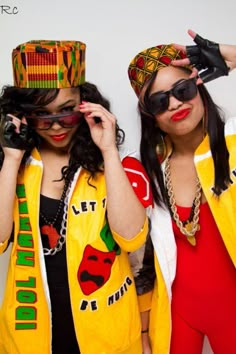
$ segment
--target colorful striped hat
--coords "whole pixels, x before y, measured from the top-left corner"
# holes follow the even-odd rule
[[[170,65],[172,60],[186,58],[186,54],[183,52],[175,49],[175,47],[171,44],[167,45],[158,45],[144,50],[137,54],[130,63],[128,70],[128,75],[132,86],[137,96],[139,96],[144,85],[153,73],[165,67]]]
[[[14,80],[14,86],[21,88],[63,88],[74,87],[83,84],[85,81],[85,55],[86,45],[79,41],[66,41],[44,40],[33,40],[19,45],[12,51],[12,56]]]

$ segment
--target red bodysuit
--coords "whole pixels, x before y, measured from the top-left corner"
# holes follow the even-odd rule
[[[204,335],[207,335],[214,353],[215,354],[236,354],[236,270],[227,251],[207,203],[200,205],[200,229],[196,234],[196,246],[192,246],[173,221],[173,226],[177,247],[177,264],[176,277],[172,287],[172,325],[171,354],[198,354],[202,353],[202,348]],[[178,207],[178,213],[182,221],[189,219],[190,208]]]

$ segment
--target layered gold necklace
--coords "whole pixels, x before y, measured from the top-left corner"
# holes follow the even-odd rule
[[[177,212],[176,202],[174,196],[173,189],[171,181],[170,164],[170,158],[167,158],[164,173],[165,177],[165,181],[168,198],[169,206],[172,217],[180,230],[182,234],[184,234],[191,245],[196,246],[196,240],[195,236],[196,232],[200,229],[199,220],[200,205],[201,199],[202,190],[198,176],[196,183],[196,193],[190,215],[189,219],[183,222],[181,221]]]

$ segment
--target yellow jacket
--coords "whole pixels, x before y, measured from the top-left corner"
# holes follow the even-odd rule
[[[155,251],[155,264],[157,279],[152,297],[150,317],[150,335],[153,354],[169,354],[171,330],[171,314],[170,310],[171,296],[171,286],[175,276],[176,258],[176,247],[171,222],[170,216],[168,211],[155,206],[151,217],[152,227],[151,235]],[[236,239],[235,235],[236,225],[236,118],[231,118],[226,122],[225,129],[225,135],[227,147],[230,155],[229,160],[232,183],[217,199],[213,194],[212,189],[214,185],[214,171],[208,136],[206,136],[204,140],[197,149],[195,153],[194,160],[199,179],[205,195],[225,245],[234,264],[236,267]]]
[[[140,319],[134,282],[126,251],[133,251],[139,247],[145,242],[148,226],[146,222],[141,232],[131,241],[125,240],[114,232],[107,231],[106,216],[106,190],[104,174],[100,173],[91,182],[95,188],[88,186],[87,181],[89,174],[84,170],[80,168],[73,181],[69,195],[66,242],[69,286],[74,323],[76,334],[80,348],[81,354],[111,354],[115,353],[132,354],[142,354],[140,335],[141,333]],[[43,166],[38,152],[34,150],[25,167],[20,171],[17,187],[14,214],[14,241],[11,252],[4,298],[0,311],[0,354],[51,354],[51,322],[50,299],[46,276],[46,272],[39,228],[39,197]],[[81,279],[88,275],[99,278],[99,283],[92,282],[88,287]],[[6,249],[8,241],[0,246],[0,253]]]

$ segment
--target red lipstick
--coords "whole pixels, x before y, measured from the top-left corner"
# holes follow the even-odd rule
[[[55,141],[60,141],[64,140],[67,135],[65,132],[64,134],[56,135],[51,136],[51,140],[52,139]]]
[[[188,108],[189,109],[184,109],[180,110],[171,116],[171,120],[174,121],[178,121],[183,119],[188,116],[189,112],[190,114],[190,109]]]

